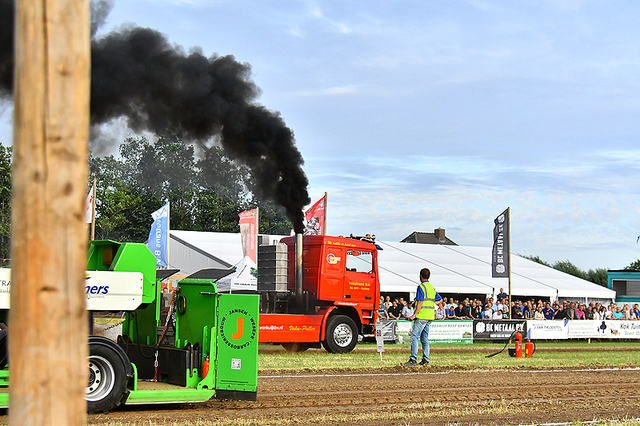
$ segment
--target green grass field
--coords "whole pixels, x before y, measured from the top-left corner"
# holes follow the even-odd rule
[[[527,358],[509,357],[507,349],[495,356],[489,358],[485,356],[503,349],[504,344],[478,343],[471,345],[441,344],[431,346],[432,350],[430,363],[431,367],[446,368],[596,368],[623,367],[640,367],[640,342],[601,342],[571,341],[567,342],[537,343],[537,350],[533,357]],[[313,349],[300,353],[290,353],[262,344],[259,356],[259,370],[265,373],[270,370],[316,370],[362,368],[376,368],[395,367],[408,360],[410,349],[409,344],[387,344],[381,358],[374,344],[363,343],[357,346],[353,353],[345,354],[330,354],[321,349]],[[509,344],[506,348],[514,348],[515,344]]]
[[[471,345],[440,344],[432,345],[431,367],[444,370],[465,368],[474,369],[581,368],[640,368],[640,342],[606,342],[567,341],[556,343],[537,343],[538,351],[532,358],[512,358],[506,351],[491,358],[485,356],[501,349],[505,344],[479,343]],[[408,359],[410,349],[408,344],[387,344],[381,360],[374,344],[359,344],[353,352],[348,354],[330,354],[322,349],[313,349],[300,353],[289,353],[280,347],[266,344],[260,345],[259,362],[259,374],[267,375],[286,370],[298,370],[303,374],[322,374],[351,369],[380,369],[383,375],[386,368],[396,368]],[[273,420],[258,420],[238,418],[231,420],[211,418],[188,423],[195,426],[245,425],[266,426],[274,424]],[[333,424],[363,420],[368,415],[374,416],[368,424],[375,424],[375,413],[363,412],[361,418],[342,418],[339,413],[323,413],[313,424]],[[484,414],[492,412],[499,413],[515,409],[509,401],[490,401],[480,406],[470,406],[468,410],[478,410]],[[390,407],[387,419],[396,419],[399,425],[420,424],[421,418],[411,419],[406,412]],[[576,421],[571,425],[640,426],[640,420],[622,420],[581,423]],[[416,405],[423,411],[442,410],[449,415],[460,408],[430,403],[426,408]],[[98,423],[104,426],[129,426],[133,423],[108,421]],[[162,425],[177,426],[187,424],[181,420],[166,420]],[[299,424],[293,419],[286,419],[288,424]],[[513,348],[515,344],[509,344],[507,348]],[[149,420],[148,425],[156,424]]]

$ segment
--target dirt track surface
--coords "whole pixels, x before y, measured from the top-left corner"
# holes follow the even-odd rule
[[[640,418],[640,369],[562,370],[494,370],[490,371],[450,370],[421,367],[413,369],[399,367],[390,369],[344,370],[330,374],[288,371],[284,374],[259,376],[258,400],[254,402],[234,401],[212,401],[200,404],[122,408],[107,415],[89,416],[89,425],[115,424],[158,425],[196,424],[200,421],[216,422],[212,424],[248,424],[269,425],[283,424],[406,425],[490,424],[511,425],[556,422],[569,422],[580,420]]]

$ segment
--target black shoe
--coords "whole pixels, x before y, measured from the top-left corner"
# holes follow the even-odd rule
[[[415,360],[410,359],[409,361],[403,364],[402,365],[402,366],[407,367],[416,367],[418,365]]]
[[[418,364],[421,366],[425,366],[429,365],[429,361],[425,360],[427,359],[422,359],[420,363]]]

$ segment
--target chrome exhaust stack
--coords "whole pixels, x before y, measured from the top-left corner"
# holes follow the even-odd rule
[[[296,233],[295,238],[295,293],[294,293],[296,304],[301,307],[303,303],[303,256],[303,233]]]

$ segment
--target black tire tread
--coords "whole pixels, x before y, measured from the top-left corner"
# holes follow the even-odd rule
[[[89,414],[102,413],[107,413],[112,409],[120,405],[127,392],[127,379],[124,366],[120,358],[115,351],[107,346],[96,344],[90,344],[90,355],[101,356],[111,364],[114,370],[115,379],[115,383],[111,392],[102,399],[98,401],[87,401],[87,410]]]

